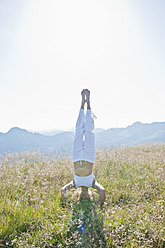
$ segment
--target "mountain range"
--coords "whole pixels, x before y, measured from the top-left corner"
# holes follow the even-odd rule
[[[21,128],[17,127],[13,127],[6,133],[0,133],[0,154],[7,152],[19,152],[29,150],[39,150],[42,152],[48,151],[54,153],[58,152],[59,153],[64,152],[71,153],[74,134],[72,130],[70,131],[54,130],[54,133],[49,131],[45,131],[45,134],[35,132],[31,132]],[[134,145],[138,145],[146,143],[157,142],[165,142],[165,122],[155,122],[148,124],[149,123],[144,124],[140,122],[135,122],[135,123],[125,128],[112,128],[105,130],[101,128],[95,130],[96,142],[96,148],[110,148],[117,147]]]

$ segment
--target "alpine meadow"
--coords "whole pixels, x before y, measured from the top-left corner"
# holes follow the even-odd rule
[[[106,190],[106,201],[102,207],[100,206],[99,195],[94,189],[90,189],[90,198],[78,200],[78,189],[74,189],[69,192],[66,205],[62,203],[60,191],[61,187],[73,179],[74,171],[72,161],[68,155],[64,154],[57,157],[51,154],[44,154],[37,151],[27,151],[25,152],[4,154],[0,159],[0,247],[17,247],[21,248],[34,247],[85,247],[89,248],[96,247],[125,247],[129,248],[136,247],[147,247],[158,248],[165,247],[165,143],[153,143],[143,145],[118,148],[97,150],[94,168],[94,173],[97,180]]]
[[[24,0],[0,0],[0,194],[0,248],[165,248],[165,0]]]

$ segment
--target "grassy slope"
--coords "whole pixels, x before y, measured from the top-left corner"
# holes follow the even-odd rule
[[[165,213],[164,209],[165,203],[165,144],[153,144],[142,146],[109,150],[97,151],[96,161],[94,171],[96,178],[106,189],[106,193],[107,199],[104,208],[100,209],[99,201],[97,192],[92,190],[91,198],[83,201],[74,201],[71,196],[74,195],[74,189],[68,197],[68,204],[64,207],[61,202],[60,188],[73,179],[73,168],[72,161],[65,156],[56,161],[51,155],[45,156],[37,152],[28,152],[17,154],[11,154],[3,156],[1,160],[2,164],[0,168],[0,247],[111,247],[165,247]],[[83,225],[86,227],[84,232]]]

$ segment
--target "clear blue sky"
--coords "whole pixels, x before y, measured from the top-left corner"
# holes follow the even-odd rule
[[[96,127],[110,128],[115,127],[126,127],[136,121],[140,121],[144,123],[150,123],[156,121],[165,121],[165,43],[165,0],[159,0],[69,0],[0,0],[0,132],[6,132],[12,127],[16,126],[30,130],[41,130],[57,128],[62,129],[68,129],[74,126],[80,106],[80,93],[83,88],[89,88],[91,92],[91,101],[92,109],[97,117]]]

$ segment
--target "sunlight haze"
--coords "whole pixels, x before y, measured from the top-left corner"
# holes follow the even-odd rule
[[[29,130],[67,129],[74,128],[81,101],[81,89],[88,88],[91,92],[91,104],[92,110],[97,117],[96,127],[108,128],[117,127],[125,127],[137,121],[144,123],[159,122],[165,121],[164,107],[165,103],[165,45],[165,0],[86,0],[82,1],[76,0],[46,0],[0,0],[0,111],[1,115],[0,124],[0,132],[6,132],[11,128],[15,126]]]

